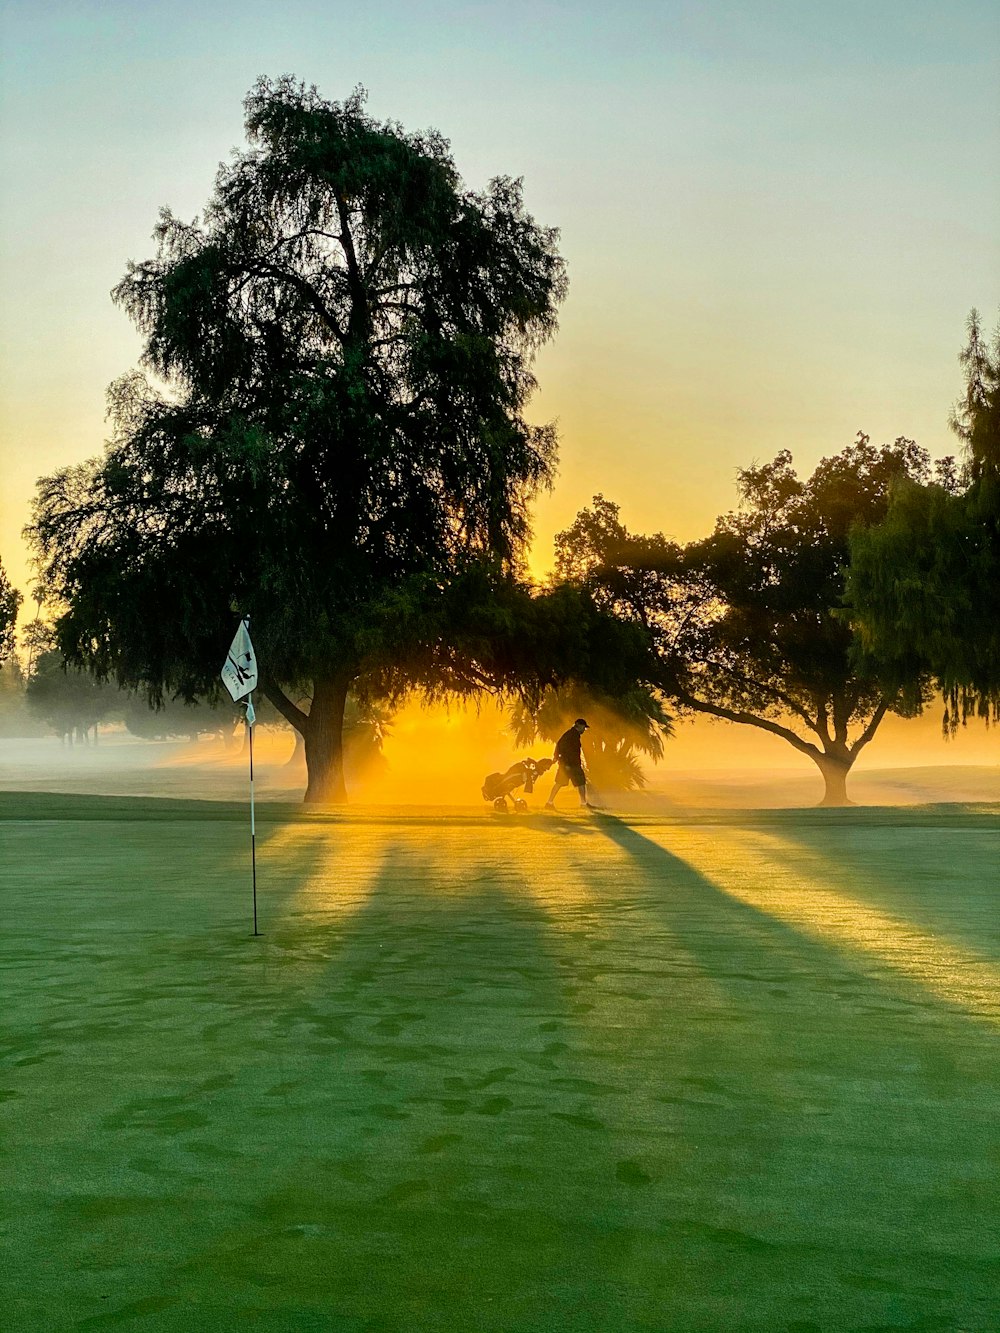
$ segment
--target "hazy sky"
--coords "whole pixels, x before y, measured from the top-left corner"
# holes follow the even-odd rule
[[[696,537],[732,502],[734,469],[788,446],[804,470],[866,429],[876,442],[910,434],[938,455],[955,449],[945,423],[961,382],[956,360],[969,307],[978,305],[992,326],[1000,301],[1000,14],[994,0],[840,0],[836,3],[651,0],[454,4],[414,0],[218,3],[17,2],[0,5],[2,55],[0,265],[3,340],[0,361],[0,557],[22,588],[27,577],[19,539],[36,476],[101,449],[106,385],[136,361],[139,340],[108,294],[129,260],[147,257],[159,207],[194,217],[209,195],[217,163],[242,141],[242,99],[259,74],[293,73],[337,100],[364,83],[372,114],[444,132],[471,186],[498,174],[521,175],[536,219],[560,227],[572,285],[557,340],[539,359],[538,419],[559,418],[562,440],[558,486],[537,508],[537,564],[548,564],[552,534],[599,490],[620,502],[628,525]]]

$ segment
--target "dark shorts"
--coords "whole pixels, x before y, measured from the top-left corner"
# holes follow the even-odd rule
[[[557,782],[564,786],[567,782],[578,788],[583,788],[587,784],[582,766],[560,762],[557,772]]]

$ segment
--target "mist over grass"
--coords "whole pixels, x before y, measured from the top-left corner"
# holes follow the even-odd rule
[[[0,789],[245,801],[248,794],[248,753],[239,733],[227,746],[215,737],[192,742],[139,740],[120,729],[103,729],[96,745],[63,746],[56,737],[0,738]],[[514,743],[506,714],[492,704],[425,707],[414,701],[399,711],[388,728],[381,760],[351,774],[350,797],[355,804],[485,806],[479,793],[484,776],[528,755],[551,755],[552,742],[537,741],[527,748]],[[617,810],[647,812],[704,807],[742,809],[813,806],[821,799],[822,782],[812,763],[796,758],[781,741],[730,725],[681,722],[659,765],[642,758],[648,785],[646,792],[601,794]],[[953,741],[943,741],[935,716],[908,721],[890,719],[849,780],[849,794],[857,804],[887,805],[953,801],[1000,802],[1000,742],[993,731],[970,727]],[[259,726],[255,734],[255,793],[261,801],[299,802],[305,785],[305,764],[290,764],[295,748],[292,731]],[[551,788],[551,774],[542,779],[529,802],[540,807]]]

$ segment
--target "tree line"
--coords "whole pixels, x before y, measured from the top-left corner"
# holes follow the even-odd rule
[[[370,118],[361,90],[340,104],[289,78],[259,81],[246,100],[247,148],[222,167],[200,220],[160,214],[154,259],[132,264],[113,294],[143,335],[143,365],[110,388],[111,438],[102,456],[41,480],[29,532],[62,661],[153,701],[218,699],[218,672],[237,614],[250,614],[266,698],[304,740],[310,803],[345,799],[343,725],[349,697],[361,709],[394,704],[415,688],[433,697],[492,693],[517,703],[516,734],[525,743],[548,727],[558,699],[583,690],[634,722],[654,758],[675,714],[705,714],[772,733],[817,764],[831,804],[845,801],[847,773],[887,713],[915,714],[942,688],[950,722],[997,711],[998,381],[1000,354],[973,313],[963,363],[967,389],[953,420],[966,456],[937,464],[911,439],[876,447],[865,434],[801,479],[788,452],[738,473],[739,507],[720,517],[708,538],[686,544],[629,531],[615,503],[599,495],[557,539],[556,577],[544,589],[532,586],[525,571],[532,499],[555,478],[556,429],[528,423],[535,354],[553,335],[568,282],[556,232],[527,213],[520,181],[500,177],[478,192],[461,182],[446,139]],[[18,597],[0,581],[0,644],[8,643]]]

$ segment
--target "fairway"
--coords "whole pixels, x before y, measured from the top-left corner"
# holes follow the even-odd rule
[[[3,1062],[1,1083],[4,1327],[20,1333],[115,1329],[160,1333],[710,1333],[829,1333],[902,1329],[994,1333],[1000,1326],[1000,824],[996,806],[698,813],[666,818],[361,809],[325,818],[271,805],[258,823],[259,939],[252,938],[246,808],[223,803],[1,793]]]

